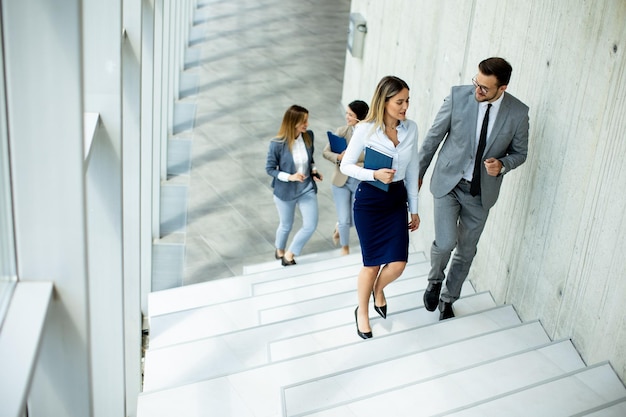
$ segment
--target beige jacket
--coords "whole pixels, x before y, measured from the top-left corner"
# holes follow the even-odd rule
[[[328,142],[323,151],[323,157],[333,163],[335,167],[332,179],[332,184],[338,187],[344,186],[346,182],[348,177],[340,171],[339,166],[340,161],[338,159],[339,154],[332,152],[330,148],[330,144]],[[353,133],[353,127],[347,125],[337,129],[334,133],[339,136],[344,137],[349,144]],[[361,154],[358,160],[358,165],[362,166],[364,159],[364,153]]]

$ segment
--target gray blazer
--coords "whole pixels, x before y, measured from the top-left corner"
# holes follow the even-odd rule
[[[298,193],[302,188],[300,182],[284,182],[277,179],[278,174],[282,171],[291,174],[295,173],[296,169],[292,154],[285,140],[273,139],[270,143],[266,163],[266,171],[272,178],[271,186],[273,187],[275,196],[284,201],[290,201],[299,197]],[[311,177],[312,169],[315,165],[313,156],[314,152],[314,133],[310,130],[306,130],[311,139],[311,146],[306,147],[309,160],[308,178],[304,182],[311,181],[316,194],[317,192],[317,186],[315,182]]]
[[[446,98],[422,144],[419,154],[419,179],[423,178],[435,153],[443,141],[432,175],[430,188],[434,198],[440,198],[448,194],[461,180],[468,158],[473,158],[474,138],[479,105],[474,96],[475,89],[472,85],[452,87],[450,95]],[[493,157],[500,160],[508,172],[524,163],[527,157],[529,124],[528,107],[513,96],[505,92],[495,123],[487,140],[483,160]],[[504,174],[489,176],[481,163],[481,201],[484,208],[489,210],[497,200]]]

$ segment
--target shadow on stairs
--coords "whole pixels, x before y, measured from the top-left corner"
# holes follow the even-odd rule
[[[522,322],[511,305],[496,305],[489,292],[476,293],[468,282],[463,288],[461,298],[455,304],[456,318],[438,322],[438,313],[424,310],[421,299],[427,283],[428,261],[422,252],[411,253],[405,273],[385,290],[389,308],[387,320],[371,315],[373,338],[365,341],[357,337],[353,313],[356,302],[356,276],[361,266],[360,255],[321,257],[288,268],[263,266],[245,275],[157,292],[150,294],[150,341],[145,357],[144,389],[138,400],[138,417],[177,416],[261,417],[314,416],[320,417],[417,416],[626,416],[626,389],[607,362],[586,366],[569,340],[551,341],[538,321]]]

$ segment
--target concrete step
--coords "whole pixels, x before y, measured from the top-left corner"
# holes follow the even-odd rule
[[[356,334],[353,311],[356,305],[356,276],[361,267],[360,255],[326,259],[192,286],[163,291],[151,297],[150,340],[144,363],[144,391],[138,399],[137,417],[184,416],[282,417],[315,416],[321,417],[418,416],[623,416],[626,405],[626,391],[608,363],[586,367],[569,339],[552,342],[538,321],[522,323],[512,305],[497,306],[489,292],[476,293],[469,281],[464,284],[461,298],[454,304],[455,318],[439,322],[438,313],[425,311],[422,299],[430,266],[423,253],[412,253],[404,275],[385,289],[389,312],[386,321],[377,315],[370,304],[370,317],[374,338],[362,341]]]
[[[626,416],[626,396],[620,399],[597,406],[590,410],[585,411],[574,415],[571,417],[581,417],[585,416],[590,417],[621,417]]]
[[[268,354],[274,361],[287,359],[351,343],[358,339],[354,320],[354,314],[350,314],[350,321],[345,324],[308,332],[300,335],[293,334],[288,337],[271,341],[268,345]],[[394,306],[403,307],[396,312],[389,312],[385,320],[378,316],[370,309],[373,315],[370,322],[373,333],[377,338],[392,334],[401,332],[432,324],[438,323],[438,312],[430,312],[425,310],[421,302],[423,292],[419,292],[419,297],[410,293],[406,295],[392,298],[396,302],[400,297],[408,300],[403,306],[394,301]],[[458,318],[497,307],[489,293],[474,294],[470,284],[464,286],[463,296],[455,305]]]
[[[285,416],[294,416],[319,411],[320,407],[329,408],[372,396],[383,392],[441,376],[459,369],[471,367],[499,358],[546,345],[550,340],[540,323],[536,321],[531,323],[517,324],[510,327],[470,337],[465,339],[398,357],[359,368],[326,376],[294,385],[282,387],[283,410]]]
[[[364,341],[357,338],[350,344],[267,364],[243,371],[162,390],[143,393],[139,399],[140,416],[165,416],[172,411],[171,402],[178,403],[178,413],[189,417],[214,415],[233,416],[277,416],[281,414],[280,388],[339,372],[352,370],[378,362],[400,357],[437,346],[441,346],[474,336],[519,324],[520,319],[510,306],[503,306],[482,312],[435,323],[430,325],[374,338]]]
[[[323,312],[337,307],[354,305],[356,297],[356,280],[354,275],[341,276],[328,280],[324,274],[318,273],[313,276],[318,282],[311,282],[303,278],[302,286],[274,292],[258,295],[157,316],[150,318],[150,347],[160,347],[222,334],[271,322],[314,312]],[[422,290],[427,286],[425,263],[408,264],[404,274],[388,287],[388,293],[391,298],[398,291],[406,292],[408,288],[414,290]],[[297,280],[298,276],[290,279]]]
[[[518,416],[548,416],[552,417],[567,416],[603,416],[622,417],[626,415],[626,390],[608,363],[604,363],[572,371],[564,375],[554,377],[515,392],[489,399],[467,408],[445,415],[457,417],[492,417],[505,415],[513,417]]]
[[[314,274],[321,271],[326,275],[335,276],[333,271],[346,267],[354,277],[362,265],[361,255],[355,254],[327,259],[323,262],[308,264],[300,264],[269,271],[264,271],[236,277],[225,278],[192,285],[174,288],[150,293],[148,298],[149,316],[153,318],[158,316],[238,299],[254,296],[254,285],[258,284],[287,279],[305,274]],[[409,264],[423,263],[427,261],[423,252],[409,253]]]
[[[491,398],[511,393],[533,385],[550,378],[559,377],[566,373],[583,369],[585,365],[570,341],[561,341],[491,360],[476,366],[471,366],[432,378],[391,390],[381,390],[377,393],[342,405],[314,412],[289,415],[324,417],[341,415],[365,417],[383,415],[391,415],[395,417],[436,416],[447,416],[456,409],[482,401],[487,405]],[[538,413],[526,413],[527,409],[524,403],[517,403],[518,415],[533,416],[554,416],[551,409],[542,408],[544,414]],[[499,408],[499,416],[511,416],[507,408]],[[478,413],[468,415],[484,417],[497,414],[484,414]]]
[[[336,258],[342,257],[340,249],[330,251],[318,252],[300,256],[297,257],[297,265],[305,265],[314,263],[323,262]],[[278,260],[273,261],[250,265],[243,266],[243,274],[245,275],[268,271],[274,271],[283,268],[281,262]],[[357,245],[350,248],[351,253],[349,256],[356,259],[360,262],[361,260],[360,247]]]
[[[361,340],[356,334],[353,311],[349,307],[295,318],[271,324],[258,326],[217,336],[159,348],[151,348],[146,352],[144,370],[145,379],[144,392],[167,388],[177,385],[225,375],[283,360],[349,345]],[[417,306],[418,297],[410,297],[415,301],[412,308],[388,315],[387,320],[372,316],[373,331],[377,338],[392,334],[416,330],[424,326],[438,322],[438,314],[426,311],[422,306]],[[456,308],[459,316],[466,316],[497,307],[489,293],[471,294],[458,300]]]

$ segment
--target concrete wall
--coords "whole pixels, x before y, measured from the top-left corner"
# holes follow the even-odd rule
[[[587,363],[609,360],[624,381],[626,377],[626,221],[624,206],[626,202],[626,71],[626,4],[623,0],[581,1],[562,1],[410,0],[352,0],[351,11],[360,13],[368,20],[363,58],[355,58],[347,53],[342,102],[359,98],[369,101],[379,78],[390,73],[405,79],[412,89],[409,117],[418,123],[422,139],[452,84],[469,84],[479,61],[490,56],[504,56],[514,67],[508,91],[530,106],[530,140],[528,162],[505,177],[499,201],[491,212],[469,279],[479,291],[490,290],[499,303],[512,303],[524,320],[539,318],[553,339],[571,338]],[[420,194],[421,227],[411,240],[415,248],[428,252],[433,236],[432,196],[425,185]]]

